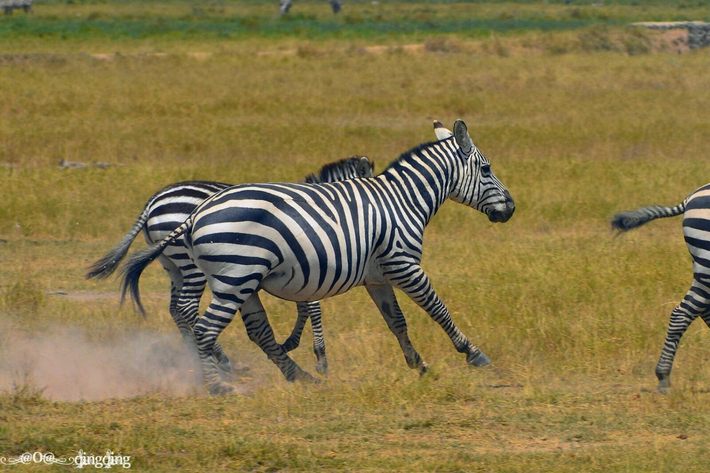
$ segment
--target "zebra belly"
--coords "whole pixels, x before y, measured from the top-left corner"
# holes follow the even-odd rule
[[[259,287],[274,296],[287,300],[300,302],[305,301],[317,301],[347,292],[352,288],[363,283],[360,281],[349,281],[343,285],[337,285],[334,287],[320,286],[316,283],[310,283],[304,286],[301,284],[293,284],[297,271],[294,267],[281,271],[275,271],[269,274],[261,283]]]
[[[363,272],[351,267],[349,271],[345,260],[342,265],[337,265],[335,261],[331,260],[325,265],[319,265],[317,258],[310,258],[308,268],[294,260],[287,260],[279,265],[267,274],[260,284],[260,288],[275,296],[286,300],[297,301],[316,301],[344,293],[356,286],[364,284],[364,277],[360,276]]]

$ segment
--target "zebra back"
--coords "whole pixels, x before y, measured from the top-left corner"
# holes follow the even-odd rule
[[[324,165],[317,175],[312,173],[306,176],[303,181],[305,183],[322,183],[337,182],[352,179],[373,177],[374,173],[374,161],[370,161],[368,157],[352,156],[336,162]]]
[[[131,228],[115,248],[89,267],[86,279],[104,279],[114,273],[120,263],[125,257],[130,246],[140,231],[145,228],[147,222],[153,217],[180,211],[184,213],[178,221],[167,223],[168,231],[174,230],[194,209],[200,203],[210,196],[223,189],[232,186],[230,184],[206,181],[185,181],[169,185],[155,193],[146,203],[141,213]]]

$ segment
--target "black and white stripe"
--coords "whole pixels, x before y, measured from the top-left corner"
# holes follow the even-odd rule
[[[236,186],[207,199],[175,232],[160,243],[131,257],[124,267],[123,292],[130,290],[138,304],[138,280],[143,269],[167,247],[184,235],[190,256],[207,277],[213,296],[212,304],[194,326],[205,381],[213,393],[231,392],[234,387],[222,382],[210,354],[218,336],[239,310],[249,336],[281,370],[287,380],[311,379],[276,342],[258,294],[260,289],[287,300],[313,301],[343,293],[359,285],[364,285],[399,342],[409,366],[423,372],[428,368],[409,340],[405,319],[395,298],[394,287],[402,290],[430,315],[444,329],[459,352],[466,354],[467,362],[476,366],[488,365],[489,359],[460,332],[420,265],[424,228],[444,202],[450,198],[485,213],[492,222],[505,222],[513,215],[514,204],[509,192],[491,171],[489,162],[473,143],[463,122],[457,120],[453,137],[419,146],[401,156],[377,177],[319,185],[274,183]]]
[[[105,256],[91,266],[87,278],[103,279],[112,274],[126,254],[135,237],[142,231],[148,244],[159,242],[180,226],[196,207],[209,197],[233,185],[225,183],[206,181],[188,181],[172,184],[162,189],[151,197],[131,229],[116,247]],[[191,262],[182,239],[178,239],[166,249],[158,258],[171,280],[170,313],[189,347],[195,347],[192,326],[198,316],[199,303],[206,284],[205,275]],[[314,351],[317,357],[317,371],[327,375],[327,364],[322,330],[320,304],[316,302],[299,303],[297,324],[285,345],[287,352],[297,347],[307,319],[311,316],[311,323],[314,334]],[[354,156],[323,166],[318,173],[306,176],[305,181],[310,183],[329,182],[373,176],[373,164],[368,158]],[[222,370],[232,371],[231,363],[217,342],[214,353]]]
[[[695,191],[681,203],[673,207],[651,206],[615,215],[611,224],[614,229],[624,232],[637,228],[655,219],[683,215],[683,231],[687,247],[693,260],[693,281],[690,288],[681,302],[671,313],[669,326],[660,358],[655,370],[659,383],[659,392],[668,393],[671,385],[670,376],[674,359],[680,340],[692,322],[700,316],[710,328],[710,183]]]

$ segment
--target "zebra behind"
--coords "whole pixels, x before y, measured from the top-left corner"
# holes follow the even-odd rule
[[[683,215],[683,233],[687,247],[693,260],[693,281],[690,288],[681,302],[671,313],[669,327],[655,372],[659,382],[658,391],[665,394],[670,391],[671,384],[670,377],[673,363],[680,340],[692,322],[699,316],[710,328],[710,183],[695,191],[679,204],[673,207],[654,206],[644,207],[634,211],[620,213],[614,216],[611,223],[612,227],[620,232],[625,232],[639,227],[655,219]]]
[[[135,223],[119,244],[106,255],[91,266],[87,278],[104,279],[113,273],[127,253],[132,242],[142,230],[148,244],[153,244],[162,240],[180,225],[198,205],[211,196],[231,186],[226,183],[206,181],[189,181],[172,184],[162,189],[149,199]],[[192,325],[197,319],[200,300],[206,284],[205,276],[190,260],[182,240],[178,240],[159,256],[159,261],[171,279],[170,313],[189,348],[195,347]],[[298,347],[305,322],[310,316],[314,337],[314,351],[317,357],[317,371],[327,375],[327,360],[325,354],[325,345],[322,332],[320,303],[297,303],[299,317],[291,335],[284,344],[287,352]],[[367,157],[352,157],[324,165],[317,174],[308,174],[303,181],[313,183],[335,181],[373,176],[374,165]],[[218,342],[214,348],[214,354],[222,371],[233,372],[233,367]]]
[[[364,285],[400,344],[407,364],[422,373],[428,368],[408,337],[406,321],[395,297],[394,288],[402,290],[434,319],[447,333],[457,351],[464,354],[469,365],[480,366],[490,363],[489,358],[458,329],[420,264],[424,228],[448,198],[481,211],[493,222],[507,222],[516,208],[510,193],[491,171],[490,163],[472,142],[464,122],[455,123],[453,136],[437,142],[423,144],[403,154],[378,177],[325,184],[265,184],[236,186],[212,197],[201,204],[185,222],[160,243],[132,256],[123,268],[123,293],[129,291],[139,305],[138,283],[141,272],[172,243],[184,236],[189,254],[207,277],[213,296],[210,306],[197,322],[194,329],[205,380],[212,393],[233,392],[234,387],[221,381],[211,353],[218,336],[239,310],[249,336],[281,370],[287,380],[313,379],[293,361],[276,341],[259,297],[259,290],[293,301],[313,301],[344,293],[356,286]]]

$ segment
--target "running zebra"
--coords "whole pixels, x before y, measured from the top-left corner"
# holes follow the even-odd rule
[[[202,181],[189,181],[172,184],[160,190],[149,199],[134,225],[117,246],[90,267],[87,278],[104,279],[113,273],[126,254],[131,244],[142,229],[149,245],[162,240],[180,225],[196,207],[209,197],[231,186],[225,183]],[[170,313],[188,346],[195,348],[192,326],[198,317],[199,303],[206,284],[205,276],[189,259],[182,238],[171,244],[158,258],[171,280]],[[314,349],[317,359],[316,369],[322,374],[327,375],[327,362],[322,331],[320,304],[316,302],[302,302],[298,305],[298,319],[293,332],[284,345],[286,352],[297,348],[307,319],[311,317],[311,323],[314,334]],[[303,181],[309,183],[321,183],[373,176],[374,166],[367,157],[352,157],[322,166],[318,174],[309,174]],[[233,372],[233,367],[220,345],[216,342],[213,353],[222,371]]]
[[[614,216],[611,223],[613,229],[624,232],[637,228],[655,219],[683,215],[683,231],[686,244],[693,260],[694,277],[690,288],[681,302],[672,312],[666,337],[655,372],[659,382],[658,391],[665,394],[669,392],[671,385],[670,376],[674,359],[680,340],[692,322],[699,316],[710,328],[710,183],[695,191],[677,206],[672,207],[654,206],[644,207],[634,211],[620,213]]]
[[[194,328],[205,380],[211,393],[232,393],[235,387],[222,382],[211,354],[217,338],[239,310],[249,336],[281,370],[287,380],[314,379],[296,364],[276,341],[258,294],[261,289],[283,299],[295,301],[314,301],[344,293],[363,284],[399,342],[408,366],[423,373],[428,367],[414,348],[408,336],[406,322],[395,297],[394,288],[402,290],[434,319],[447,333],[457,351],[466,355],[468,364],[480,367],[491,362],[457,327],[420,266],[424,228],[448,198],[481,211],[493,222],[507,222],[515,208],[512,196],[492,172],[489,161],[472,142],[464,122],[459,120],[455,123],[453,136],[440,141],[423,144],[403,154],[378,177],[325,184],[291,184],[281,183],[246,185],[230,188],[203,202],[182,225],[161,242],[132,256],[123,267],[122,294],[130,290],[133,300],[140,305],[138,286],[140,275],[147,265],[183,235],[191,258],[206,275],[214,298]]]
[[[280,15],[286,14],[290,9],[292,5],[294,0],[280,0]],[[342,5],[342,0],[329,0],[334,14],[338,14],[340,12]]]

